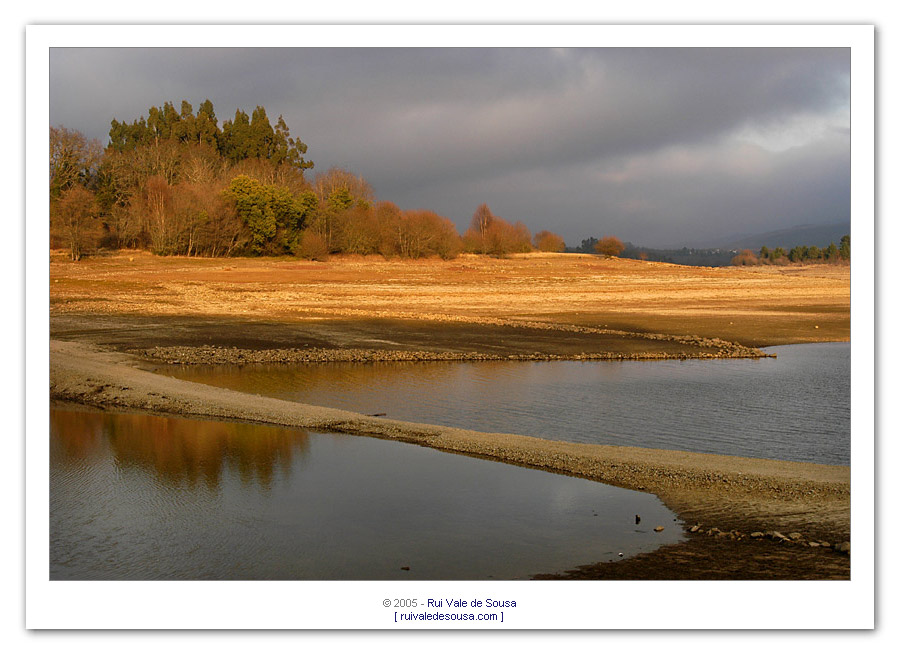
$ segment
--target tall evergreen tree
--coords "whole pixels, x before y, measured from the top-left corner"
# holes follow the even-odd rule
[[[235,114],[234,120],[223,122],[221,137],[220,154],[234,163],[250,157],[249,151],[250,143],[250,119],[244,111],[238,109]]]
[[[250,123],[248,149],[248,156],[263,159],[270,160],[272,155],[275,138],[275,134],[266,113],[265,108],[261,106],[257,106],[252,113],[252,118]]]
[[[273,152],[272,158],[275,164],[280,164],[285,163],[302,170],[313,168],[315,164],[311,161],[306,161],[302,156],[307,152],[308,146],[301,141],[290,136],[290,132],[284,118],[280,115],[275,127],[275,148]]]
[[[220,133],[217,120],[212,102],[208,98],[199,107],[196,118],[196,132],[199,144],[206,144],[218,148]]]
[[[841,239],[839,247],[839,254],[843,260],[850,260],[851,253],[850,242],[851,244],[851,239],[850,235],[844,235]]]
[[[146,144],[158,144],[162,141],[173,139],[183,143],[213,146],[219,154],[234,164],[249,158],[263,159],[277,166],[284,164],[302,171],[313,167],[313,162],[303,158],[308,146],[300,140],[292,137],[284,118],[280,115],[274,128],[263,106],[256,106],[250,117],[241,109],[236,110],[234,119],[224,121],[220,130],[212,102],[208,98],[199,107],[195,116],[192,104],[183,99],[179,112],[171,102],[165,102],[162,107],[150,107],[146,121],[143,117],[131,124],[120,122],[114,118],[111,123],[109,147],[120,152],[136,148]]]

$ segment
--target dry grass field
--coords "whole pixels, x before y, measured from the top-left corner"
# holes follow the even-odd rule
[[[801,342],[846,341],[850,336],[850,269],[846,266],[703,268],[574,254],[531,253],[502,259],[465,255],[453,260],[387,261],[381,258],[345,257],[319,263],[288,258],[213,259],[152,256],[144,252],[126,252],[71,263],[61,254],[52,255],[50,265],[50,311],[54,336],[107,342],[121,347],[204,343],[253,348],[297,346],[409,348],[435,350],[529,351],[551,352],[668,350],[666,340],[612,334],[590,335],[573,331],[595,329],[722,338],[753,347]]]

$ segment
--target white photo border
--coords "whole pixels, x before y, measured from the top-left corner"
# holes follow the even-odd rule
[[[867,25],[630,25],[370,25],[196,26],[30,25],[26,31],[26,627],[32,629],[399,629],[381,601],[420,594],[516,600],[503,625],[474,623],[470,628],[511,630],[534,629],[866,629],[874,627],[874,449],[874,308],[875,142],[874,27]],[[850,581],[663,581],[467,582],[183,581],[49,581],[49,341],[48,204],[46,185],[49,115],[49,49],[59,47],[310,47],[480,47],[839,47],[851,50],[851,217],[853,238],[852,286],[852,553]],[[403,628],[460,629],[459,623],[422,622]]]

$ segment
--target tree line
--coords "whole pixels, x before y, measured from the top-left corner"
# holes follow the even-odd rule
[[[464,251],[498,256],[516,252],[565,250],[563,238],[546,230],[533,235],[522,222],[510,222],[492,213],[487,204],[478,206],[468,230],[461,236],[450,220],[428,209],[403,210],[390,201],[377,200],[372,187],[362,176],[335,168],[308,177],[314,163],[306,159],[307,145],[293,136],[281,115],[273,126],[264,107],[258,105],[250,116],[239,108],[232,119],[219,123],[212,102],[205,100],[195,113],[192,105],[183,100],[178,111],[170,101],[129,123],[112,119],[107,147],[63,126],[50,128],[49,184],[52,246],[66,248],[74,261],[97,249],[139,248],[163,255],[209,256],[288,255],[321,260],[332,254],[378,254],[388,257],[416,258],[436,255],[448,259]]]
[[[594,253],[607,256],[621,256],[630,244],[625,243],[615,236],[608,235],[598,239],[593,236],[581,241],[579,246],[571,249],[571,252],[587,253],[588,254]]]
[[[795,246],[787,250],[782,247],[771,249],[763,245],[757,253],[750,250],[743,250],[731,260],[732,265],[737,266],[770,265],[782,265],[808,263],[830,263],[849,262],[851,257],[850,240],[850,235],[843,235],[838,246],[833,242],[824,248],[813,246]]]
[[[606,237],[599,239],[592,236],[581,241],[578,246],[568,249],[573,252],[615,255],[631,259],[662,262],[695,266],[709,266],[716,267],[732,265],[738,266],[765,265],[786,265],[792,263],[830,263],[850,261],[850,235],[844,235],[837,246],[833,243],[824,248],[802,245],[787,249],[780,247],[771,249],[763,245],[758,252],[747,249],[739,252],[723,248],[702,249],[685,247],[677,249],[658,249],[638,246],[628,242],[623,243],[615,237]]]

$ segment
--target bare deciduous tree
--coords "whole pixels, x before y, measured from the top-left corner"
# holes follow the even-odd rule
[[[102,148],[97,140],[88,141],[80,132],[61,127],[50,127],[50,149],[49,170],[51,198],[56,198],[66,191],[78,185],[86,186],[96,173],[102,154]]]
[[[61,242],[66,246],[73,261],[79,261],[87,250],[95,245],[100,233],[100,228],[97,216],[97,207],[94,195],[82,186],[74,186],[64,191],[51,207],[51,228],[55,239]]]

